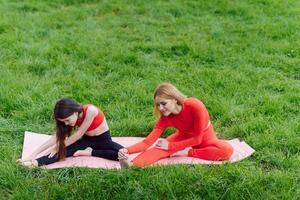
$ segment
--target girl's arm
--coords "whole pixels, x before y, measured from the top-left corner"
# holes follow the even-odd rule
[[[65,142],[66,147],[74,143],[82,137],[89,127],[93,121],[95,117],[98,113],[98,109],[94,106],[89,106],[87,110],[87,112],[86,116],[81,125],[76,132],[66,139]]]
[[[24,161],[28,160],[32,160],[35,159],[36,156],[45,150],[52,146],[56,144],[56,135],[54,135],[56,134],[52,135],[50,139],[46,141],[43,145],[39,146],[35,151],[31,153],[31,155],[24,159],[23,159]]]

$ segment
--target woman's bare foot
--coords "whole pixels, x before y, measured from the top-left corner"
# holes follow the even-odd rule
[[[171,157],[180,156],[188,156],[188,151],[192,148],[188,148],[178,151],[171,155]]]
[[[90,147],[88,147],[84,150],[80,150],[76,151],[73,155],[74,157],[81,156],[91,156],[92,152],[93,149]]]
[[[130,160],[128,159],[130,158],[126,158],[124,159],[119,159],[119,162],[122,169],[128,168],[128,167],[132,166],[132,164]]]

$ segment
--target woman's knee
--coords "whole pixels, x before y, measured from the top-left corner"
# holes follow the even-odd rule
[[[223,148],[224,154],[224,159],[226,160],[230,159],[231,155],[232,157],[233,151],[233,147],[228,143],[226,143],[226,146],[225,144]]]

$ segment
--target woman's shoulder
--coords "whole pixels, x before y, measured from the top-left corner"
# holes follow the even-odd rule
[[[184,103],[184,106],[190,109],[187,110],[201,110],[206,109],[205,105],[198,99],[194,97],[190,97],[186,99]]]
[[[183,103],[188,106],[201,105],[203,105],[203,103],[198,99],[194,97],[188,97],[190,98],[186,98]]]

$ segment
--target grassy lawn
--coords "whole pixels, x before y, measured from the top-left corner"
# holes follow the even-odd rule
[[[36,1],[0,0],[0,199],[290,199],[300,199],[300,10],[300,2],[296,0],[250,0],[244,1],[200,0],[138,1],[54,0]],[[188,96],[194,96],[202,100],[208,108],[213,124],[220,137],[225,139],[240,138],[252,146],[256,151],[251,157],[238,163],[219,166],[175,166],[151,167],[143,169],[111,170],[76,168],[55,170],[29,169],[15,165],[15,160],[20,157],[25,130],[51,134],[54,129],[52,114],[54,104],[60,97],[70,97],[82,103],[92,103],[100,107],[105,113],[113,136],[146,136],[151,130],[156,120],[152,113],[152,95],[156,85],[164,81],[172,82]],[[171,134],[173,130],[167,130],[163,136]]]

